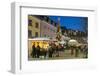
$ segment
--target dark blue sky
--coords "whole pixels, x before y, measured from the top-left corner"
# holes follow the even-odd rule
[[[56,22],[58,22],[58,18],[60,18],[60,25],[63,26],[64,26],[68,29],[77,30],[81,31],[85,31],[85,30],[88,26],[88,18],[86,17],[81,17],[67,16],[49,16],[50,18],[51,19],[55,21]]]

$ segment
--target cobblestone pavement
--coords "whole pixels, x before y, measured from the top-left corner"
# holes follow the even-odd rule
[[[29,60],[50,60],[63,59],[83,59],[87,56],[85,54],[79,51],[78,55],[77,56],[76,58],[75,54],[75,50],[72,56],[71,54],[71,50],[65,50],[64,52],[60,52],[59,51],[59,56],[55,56],[58,55],[58,53],[53,54],[53,57],[51,58],[29,58]]]

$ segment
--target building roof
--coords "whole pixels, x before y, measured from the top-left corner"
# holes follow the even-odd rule
[[[50,19],[48,15],[30,15],[37,18],[41,20],[43,20],[48,23],[56,27],[58,24],[58,23],[51,19]]]

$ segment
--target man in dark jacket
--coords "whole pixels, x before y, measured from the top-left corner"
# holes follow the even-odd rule
[[[36,56],[36,52],[35,43],[33,43],[32,50],[32,54],[31,54],[34,59]]]
[[[40,49],[39,42],[36,49],[36,54],[38,59],[40,55]]]

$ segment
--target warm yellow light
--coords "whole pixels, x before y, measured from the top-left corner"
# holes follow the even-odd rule
[[[32,46],[34,43],[36,48],[39,44],[40,48],[42,48],[47,49],[49,45],[50,44],[46,41],[32,41]]]

